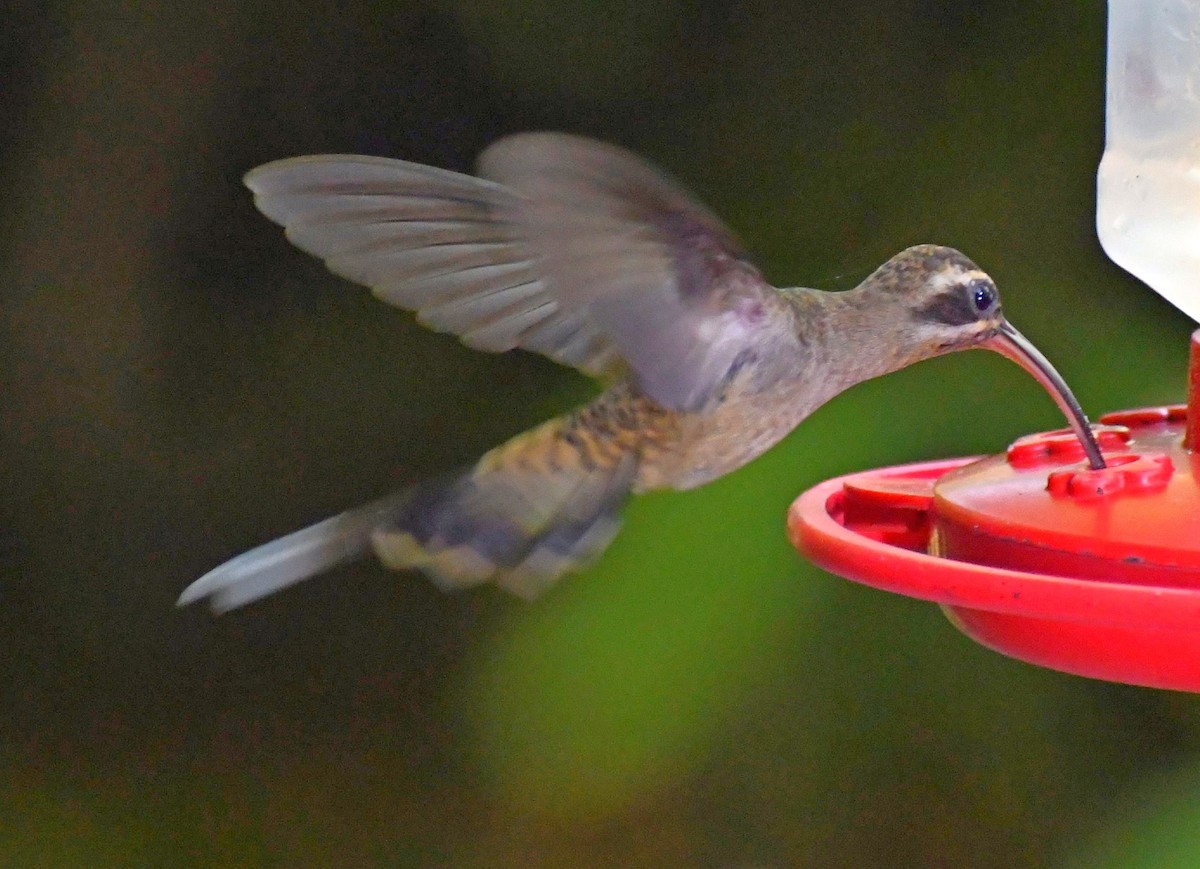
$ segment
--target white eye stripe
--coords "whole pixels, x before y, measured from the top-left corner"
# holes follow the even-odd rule
[[[931,278],[930,283],[931,288],[937,291],[945,290],[957,285],[964,287],[978,281],[986,282],[991,286],[991,279],[984,271],[977,269],[966,270],[956,267],[951,267],[940,272]]]

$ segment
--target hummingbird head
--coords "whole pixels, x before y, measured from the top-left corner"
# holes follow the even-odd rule
[[[985,345],[1005,324],[999,293],[992,279],[971,260],[957,250],[935,245],[918,245],[904,250],[883,264],[867,281],[900,306],[898,327],[913,361],[953,351]]]
[[[1066,382],[1039,350],[1004,318],[998,290],[991,278],[966,256],[951,248],[934,245],[918,245],[904,250],[883,264],[864,284],[898,303],[900,311],[891,310],[898,332],[895,341],[904,364],[959,350],[977,348],[989,349],[1019,364],[1045,388],[1063,411],[1084,448],[1094,469],[1105,467],[1088,422]]]

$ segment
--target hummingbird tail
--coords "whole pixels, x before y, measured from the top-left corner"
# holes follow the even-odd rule
[[[248,551],[215,568],[188,586],[176,604],[183,606],[207,597],[213,610],[219,613],[240,607],[347,562],[358,559],[370,552],[371,532],[409,498],[406,490],[339,514]]]
[[[177,602],[181,606],[207,597],[214,612],[232,610],[367,554],[372,548],[388,568],[421,570],[445,591],[467,588],[491,582],[519,596],[532,599],[568,571],[584,566],[599,555],[619,529],[619,511],[629,494],[637,464],[637,452],[629,439],[597,437],[577,413],[555,419],[517,437],[485,454],[473,468],[448,478],[426,482],[332,517],[251,550],[215,568],[187,587]]]
[[[420,569],[444,590],[467,588],[491,582],[510,592],[530,600],[567,572],[587,565],[602,553],[620,526],[620,509],[629,494],[638,463],[632,439],[617,439],[608,432],[600,437],[579,413],[556,418],[488,452],[473,468],[449,480],[418,485],[409,501],[371,534],[378,557],[392,569]]]

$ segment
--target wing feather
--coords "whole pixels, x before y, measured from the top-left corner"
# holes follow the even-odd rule
[[[702,405],[726,377],[737,355],[752,342],[775,293],[744,259],[740,244],[715,216],[664,175],[622,149],[578,137],[533,132],[502,139],[480,155],[480,178],[391,159],[332,155],[277,161],[254,170],[245,178],[262,213],[283,225],[295,245],[324,259],[333,272],[370,287],[383,301],[416,311],[422,324],[457,334],[470,346],[500,352],[520,346],[598,376],[625,366],[649,395],[669,408],[690,409]]]

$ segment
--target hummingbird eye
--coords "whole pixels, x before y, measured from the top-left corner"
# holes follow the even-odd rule
[[[989,284],[981,282],[975,282],[970,288],[971,296],[974,307],[979,313],[985,313],[991,309],[995,304],[997,300],[997,295],[995,289]]]

